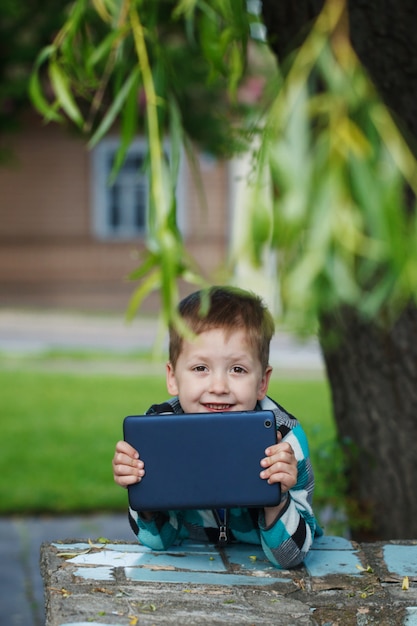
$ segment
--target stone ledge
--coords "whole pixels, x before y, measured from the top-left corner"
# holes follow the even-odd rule
[[[267,561],[259,547],[239,544],[220,549],[214,546],[186,543],[164,552],[156,552],[137,544],[125,543],[96,543],[72,540],[41,546],[41,570],[45,586],[46,626],[68,626],[88,624],[127,625],[190,624],[244,624],[272,626],[308,625],[315,626],[365,626],[369,624],[417,626],[417,542],[389,542],[359,545],[339,537],[322,537],[316,541],[303,566],[292,570],[277,570]]]

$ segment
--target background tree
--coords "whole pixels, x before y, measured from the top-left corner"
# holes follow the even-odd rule
[[[52,37],[62,26],[66,17],[66,6],[70,4],[68,0],[34,0],[29,3],[16,3],[11,0],[3,0],[0,4],[0,134],[1,138],[0,153],[0,163],[12,157],[11,153],[6,140],[7,135],[19,129],[21,115],[28,109],[28,83],[33,67],[33,61],[41,48],[49,43]]]
[[[121,2],[76,0],[65,26],[39,57],[31,86],[32,99],[49,120],[71,119],[96,143],[119,118],[122,135],[119,163],[139,126],[144,129],[149,143],[150,219],[147,256],[133,277],[141,282],[132,301],[135,308],[150,289],[161,288],[165,316],[174,320],[178,278],[201,283],[176,228],[175,190],[180,149],[184,144],[192,155],[191,139],[205,147],[208,133],[201,133],[201,123],[191,124],[190,103],[207,99],[202,123],[218,131],[210,149],[224,155],[246,147],[253,151],[252,183],[240,239],[235,241],[230,257],[231,271],[245,254],[250,262],[260,267],[274,250],[284,323],[301,332],[316,332],[319,324],[341,443],[348,456],[348,501],[359,505],[351,518],[378,537],[407,538],[417,533],[417,501],[413,496],[412,482],[417,462],[410,446],[416,435],[416,347],[409,345],[415,325],[415,298],[417,294],[417,224],[413,201],[406,203],[405,186],[417,192],[415,160],[351,48],[344,1],[328,0],[316,21],[311,21],[322,7],[320,2],[274,3],[265,0],[263,7],[270,43],[281,62],[262,99],[248,111],[239,105],[238,89],[250,70],[248,41],[257,17],[248,11],[245,0],[125,1]],[[161,144],[165,131],[170,133],[171,153],[167,161]],[[53,101],[43,95],[53,89]]]
[[[417,310],[412,299],[405,302],[400,314],[393,321],[387,303],[374,320],[361,316],[355,307],[345,307],[321,314],[321,343],[332,392],[335,418],[348,460],[349,473],[348,490],[352,518],[357,522],[354,527],[358,535],[398,538],[413,537],[417,530],[414,520],[417,510],[417,500],[414,495],[413,479],[417,466],[412,444],[417,434]],[[417,23],[417,5],[411,0],[385,2],[382,8],[378,3],[349,0],[345,26],[349,27],[351,43],[369,73],[379,93],[394,115],[414,152],[417,133],[417,110],[414,105],[417,95],[417,73],[415,43]],[[288,1],[277,3],[270,0],[263,0],[263,12],[273,50],[281,61],[300,43],[324,4],[321,0],[292,3]],[[369,205],[373,204],[373,184],[368,184],[366,191]],[[340,337],[336,345],[329,345],[328,338],[330,334]],[[380,198],[374,209],[384,211],[384,205]],[[393,202],[394,210],[401,211],[402,202]],[[411,193],[405,205],[411,206],[415,196]],[[401,248],[406,244],[400,238],[395,245]],[[380,177],[375,183],[384,187]]]

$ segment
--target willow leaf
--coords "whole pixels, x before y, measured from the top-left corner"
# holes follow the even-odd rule
[[[86,66],[90,68],[94,67],[98,63],[106,59],[109,55],[111,51],[118,39],[120,39],[121,35],[119,31],[111,31],[108,36],[103,39],[101,43],[97,46],[95,46],[92,52],[86,60]]]
[[[173,181],[178,180],[180,163],[181,160],[182,132],[183,125],[182,124],[180,111],[175,100],[173,99],[169,101],[170,137],[170,167]]]
[[[148,252],[147,256],[141,265],[130,273],[128,277],[129,280],[138,280],[144,277],[148,273],[155,267],[159,264],[159,257],[152,252]]]
[[[33,72],[30,79],[29,86],[29,94],[32,101],[37,110],[42,114],[47,121],[63,122],[63,118],[56,110],[56,108],[46,101],[43,95],[43,90],[40,81],[38,72]]]
[[[131,321],[137,312],[146,296],[148,296],[151,292],[155,290],[160,286],[161,276],[161,271],[159,267],[144,280],[140,286],[136,288],[129,302],[126,313],[126,319]]]
[[[132,88],[137,83],[140,72],[139,68],[135,67],[124,83],[95,133],[88,144],[90,148],[94,147],[105,135],[114,123],[124,104],[125,103]]]
[[[29,95],[34,105],[40,113],[44,116],[47,121],[52,121],[63,122],[63,117],[56,111],[56,106],[52,105],[46,100],[40,77],[40,67],[56,53],[56,48],[53,44],[44,48],[36,58],[33,71],[29,83]]]
[[[140,84],[140,75],[138,74],[135,81],[132,83],[131,88],[127,96],[125,105],[121,112],[121,140],[115,157],[110,179],[110,185],[114,181],[126,157],[127,152],[135,137],[138,125],[138,96]]]
[[[51,61],[49,67],[49,73],[52,85],[60,105],[70,119],[76,123],[80,128],[83,124],[83,118],[72,94],[69,82],[65,74],[56,61]]]
[[[95,9],[100,16],[103,21],[106,22],[110,23],[112,21],[112,17],[107,8],[105,0],[92,0],[92,3]]]

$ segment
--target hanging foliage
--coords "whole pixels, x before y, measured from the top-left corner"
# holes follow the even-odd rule
[[[351,48],[346,28],[344,0],[328,0],[312,31],[287,66],[276,71],[262,97],[249,106],[239,99],[239,88],[248,76],[251,27],[259,18],[248,11],[245,0],[189,0],[156,2],[152,0],[76,0],[63,28],[38,58],[31,82],[32,101],[48,120],[68,119],[90,136],[90,146],[97,144],[116,123],[120,123],[121,143],[115,166],[119,167],[136,132],[145,132],[148,142],[147,170],[150,182],[149,230],[146,256],[132,277],[140,283],[131,301],[131,315],[151,290],[160,288],[165,318],[174,319],[179,279],[205,285],[188,255],[176,224],[176,188],[180,155],[184,148],[191,156],[191,141],[218,155],[229,156],[245,149],[255,150],[245,210],[239,216],[247,222],[231,249],[229,270],[232,275],[239,262],[261,266],[272,249],[276,265],[284,319],[297,330],[312,330],[318,315],[348,304],[369,317],[388,307],[393,316],[417,291],[417,228],[415,208],[406,206],[405,185],[417,193],[416,165],[410,151]],[[170,152],[167,159],[162,145],[166,134],[170,139]]]

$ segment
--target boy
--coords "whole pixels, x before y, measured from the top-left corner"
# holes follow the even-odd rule
[[[168,549],[177,539],[212,540],[219,536],[219,528],[227,529],[228,537],[247,543],[261,544],[266,557],[275,565],[282,568],[294,567],[302,562],[311,546],[314,536],[322,534],[312,511],[312,500],[314,481],[305,434],[297,420],[266,395],[272,370],[269,364],[269,346],[274,330],[274,321],[259,297],[245,291],[228,287],[212,287],[208,293],[196,292],[183,299],[178,308],[179,314],[192,332],[192,338],[183,338],[174,328],[170,328],[169,361],[166,367],[167,389],[173,398],[161,405],[152,405],[147,414],[230,411],[245,410],[274,410],[279,442],[265,451],[265,457],[260,460],[260,477],[270,483],[281,483],[282,499],[277,506],[260,509],[236,508],[224,511],[224,518],[220,511],[178,511],[130,513],[131,525],[140,542],[154,549]],[[146,469],[137,451],[124,441],[118,441],[113,461],[113,470],[116,483],[124,487],[142,480]]]

